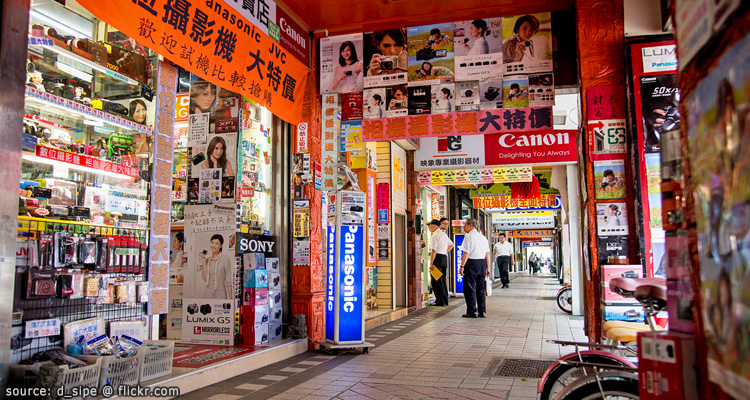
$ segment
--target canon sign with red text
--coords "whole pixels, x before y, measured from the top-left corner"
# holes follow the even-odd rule
[[[485,146],[485,165],[541,164],[562,164],[577,163],[577,130],[550,130],[546,131],[486,134],[484,138]]]

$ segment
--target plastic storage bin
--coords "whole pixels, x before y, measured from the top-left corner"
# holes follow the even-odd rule
[[[174,350],[174,342],[170,341],[146,340],[139,350],[139,355],[141,359],[140,366],[139,382],[143,382],[171,374]],[[161,345],[165,347],[152,349],[149,345]]]
[[[116,393],[118,387],[122,385],[130,386],[138,383],[140,362],[141,358],[139,353],[126,358],[118,358],[114,356],[76,355],[74,356],[88,362],[93,362],[98,359],[101,359],[101,374],[104,375],[97,384],[100,389],[106,384],[110,384]]]
[[[58,387],[64,387],[66,390],[65,396],[70,396],[70,389],[77,387],[98,387],[102,363],[102,359],[97,359],[86,362],[93,362],[89,365],[84,367],[72,369],[65,365],[47,365],[43,366],[14,364],[10,366],[10,387],[23,387],[27,388],[36,387],[40,387],[51,388],[55,395]],[[66,399],[72,399],[77,400],[82,397],[66,397]]]

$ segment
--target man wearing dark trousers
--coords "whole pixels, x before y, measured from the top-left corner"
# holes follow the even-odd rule
[[[448,306],[448,294],[446,274],[447,270],[447,254],[453,247],[453,243],[443,231],[439,227],[441,222],[434,218],[427,226],[431,233],[430,242],[431,255],[430,262],[430,270],[437,269],[442,274],[438,280],[431,276],[431,285],[436,298],[434,306]]]
[[[476,219],[471,218],[466,220],[463,227],[466,234],[463,242],[461,246],[462,256],[460,273],[463,277],[464,289],[464,295],[467,309],[466,314],[461,316],[465,318],[477,318],[477,312],[479,318],[484,318],[486,313],[486,308],[485,279],[490,276],[491,266],[491,256],[489,244],[485,236],[478,232]]]
[[[511,243],[507,241],[504,233],[499,233],[499,240],[494,247],[494,252],[500,273],[500,277],[502,284],[502,288],[509,288],[509,269],[513,262],[513,247]]]

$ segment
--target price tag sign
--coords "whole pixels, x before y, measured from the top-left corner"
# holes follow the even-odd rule
[[[44,337],[60,335],[61,323],[60,319],[49,319],[45,320],[37,320],[27,321],[25,324],[25,339]]]

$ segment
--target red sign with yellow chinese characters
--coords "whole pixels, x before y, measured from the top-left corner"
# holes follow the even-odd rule
[[[512,199],[511,196],[495,196],[475,197],[472,199],[474,208],[517,208],[521,207],[546,208],[554,208],[556,205],[556,199],[557,195],[553,194],[546,195],[542,195],[538,198],[532,199]]]
[[[102,20],[106,21],[125,34],[191,72],[225,89],[239,93],[270,109],[275,115],[292,124],[300,123],[303,97],[308,71],[306,66],[258,28],[250,23],[222,0],[197,1],[193,0],[132,0],[113,2],[97,0],[78,0],[79,4]]]
[[[530,107],[522,108],[477,111],[473,112],[448,113],[377,119],[366,119],[362,121],[362,133],[363,141],[385,141],[405,139],[416,139],[440,136],[451,136],[498,133],[535,131],[552,129],[552,107]]]

